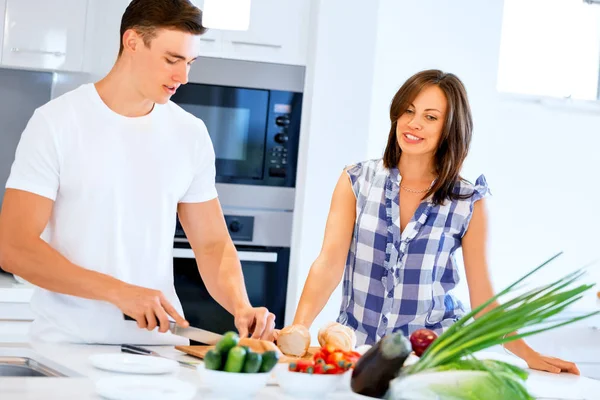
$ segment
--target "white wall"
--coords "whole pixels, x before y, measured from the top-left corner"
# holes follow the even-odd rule
[[[297,190],[286,318],[286,325],[292,322],[298,300],[311,265],[320,251],[333,188],[345,166],[363,159],[366,155],[369,124],[369,110],[374,62],[374,49],[372,45],[375,41],[377,18],[377,1],[371,0],[368,9],[360,0],[318,0],[313,2],[311,21],[311,34],[305,92],[297,183]],[[314,323],[312,336],[316,340],[316,330],[326,322],[337,318],[341,299],[341,290],[338,288],[320,317]]]
[[[381,0],[369,146],[369,156],[380,156],[389,130],[387,109],[394,92],[410,75],[422,69],[437,68],[457,74],[464,82],[470,98],[475,126],[472,148],[463,171],[467,178],[474,181],[480,173],[485,174],[493,194],[489,202],[490,228],[489,255],[492,280],[497,290],[501,289],[558,251],[565,250],[560,262],[538,274],[536,283],[558,277],[598,257],[597,244],[600,239],[600,217],[594,206],[600,194],[597,182],[599,147],[600,115],[588,114],[565,108],[550,108],[509,99],[498,94],[495,88],[501,32],[503,2],[499,0],[486,1],[466,0],[459,2],[424,0],[417,2],[400,2],[393,0]],[[580,303],[580,307],[591,307],[597,304],[595,292]],[[589,281],[599,281],[598,265],[591,270]],[[467,294],[464,285],[459,292],[464,298]]]
[[[395,92],[408,77],[422,69],[437,68],[457,74],[467,88],[474,118],[475,128],[471,151],[463,170],[463,176],[472,181],[484,173],[494,195],[488,202],[490,225],[489,258],[492,281],[498,291],[558,251],[566,251],[562,258],[537,276],[536,284],[558,277],[599,257],[596,250],[599,240],[600,215],[594,208],[600,196],[597,174],[600,144],[600,115],[587,114],[571,109],[545,107],[512,100],[498,94],[495,88],[501,32],[503,2],[499,0],[464,0],[457,2],[434,0],[405,1],[381,0],[372,8],[357,4],[353,22],[361,27],[360,35],[352,34],[338,14],[352,12],[337,0],[321,7],[314,60],[308,64],[315,76],[308,82],[313,95],[305,131],[310,141],[304,143],[299,188],[298,220],[295,225],[291,290],[301,288],[311,263],[318,253],[332,190],[342,164],[358,159],[381,157],[389,130],[389,104]],[[315,324],[336,318],[340,297],[334,296]],[[574,308],[589,308],[598,305],[594,290]],[[456,294],[468,303],[468,293],[464,279]],[[587,280],[594,283],[600,280],[597,264]],[[349,147],[342,152],[335,150],[340,139]],[[290,292],[291,303],[300,294]],[[296,304],[288,304],[288,318],[293,317],[290,308]],[[348,111],[342,119],[339,114],[342,110]],[[344,79],[353,87],[350,93]]]

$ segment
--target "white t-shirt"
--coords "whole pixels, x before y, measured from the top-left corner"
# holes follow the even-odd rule
[[[214,149],[204,123],[172,102],[162,105],[156,104],[151,113],[143,117],[131,118],[115,113],[102,101],[93,84],[86,84],[53,100],[36,110],[22,135],[6,187],[28,191],[54,200],[53,212],[42,238],[69,260],[79,266],[109,275],[129,283],[162,291],[173,306],[182,314],[182,309],[173,285],[173,244],[177,206],[181,202],[203,202],[216,198]],[[31,329],[32,339],[54,342],[160,344],[187,344],[187,340],[173,335],[139,329],[134,321],[124,321],[121,311],[111,303],[74,297],[37,288],[30,304],[36,316]]]

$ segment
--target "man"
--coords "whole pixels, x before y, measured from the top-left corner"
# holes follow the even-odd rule
[[[249,302],[237,253],[228,233],[215,188],[215,155],[207,130],[203,122],[169,101],[179,86],[187,83],[190,66],[196,58],[197,39],[205,30],[201,24],[201,11],[186,0],[133,0],[124,13],[121,25],[121,46],[118,59],[109,74],[97,83],[84,85],[50,102],[36,110],[22,135],[8,182],[0,218],[0,266],[38,286],[30,304],[37,317],[31,327],[32,338],[54,342],[166,344],[184,344],[188,341],[167,333],[169,319],[187,327],[173,284],[172,247],[177,213],[195,254],[200,273],[211,295],[235,317],[235,323],[242,338],[252,333],[255,338],[272,339],[275,317],[264,308],[253,308]],[[133,317],[138,322],[124,321],[123,314]]]

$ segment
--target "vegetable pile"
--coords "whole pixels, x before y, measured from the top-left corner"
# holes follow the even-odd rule
[[[279,354],[274,351],[267,351],[263,353],[254,352],[248,346],[239,346],[239,337],[237,333],[233,332],[227,332],[221,340],[216,345],[214,349],[209,350],[204,357],[204,363],[206,368],[212,370],[219,370],[227,372],[240,373],[260,373],[270,372],[278,362],[279,358]]]
[[[529,400],[533,398],[523,386],[529,374],[520,368],[500,361],[476,359],[472,354],[485,349],[566,325],[595,315],[599,312],[557,320],[552,318],[580,299],[584,293],[595,285],[571,286],[584,275],[583,270],[578,270],[556,281],[525,292],[501,304],[475,319],[473,318],[499,299],[514,293],[521,283],[563,253],[559,253],[463,317],[438,337],[432,331],[424,330],[415,331],[408,340],[400,332],[385,336],[362,357],[357,362],[353,372],[351,385],[354,392],[367,396],[395,400],[405,398],[466,400],[476,399],[497,400]],[[405,367],[404,363],[413,350],[419,361]]]
[[[354,367],[361,355],[354,351],[347,351],[341,350],[330,345],[326,345],[316,352],[311,359],[301,359],[289,364],[289,371],[313,374],[340,374],[345,372]]]

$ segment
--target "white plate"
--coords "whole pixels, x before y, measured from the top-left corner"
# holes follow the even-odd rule
[[[114,376],[100,379],[96,383],[96,390],[97,394],[104,398],[112,400],[186,400],[192,399],[195,395],[198,389],[191,384],[172,377],[122,376]]]
[[[107,354],[98,354],[92,355],[89,359],[94,367],[104,370],[115,372],[138,374],[166,374],[175,372],[180,366],[176,361],[152,356],[137,355],[122,353],[109,353]]]

